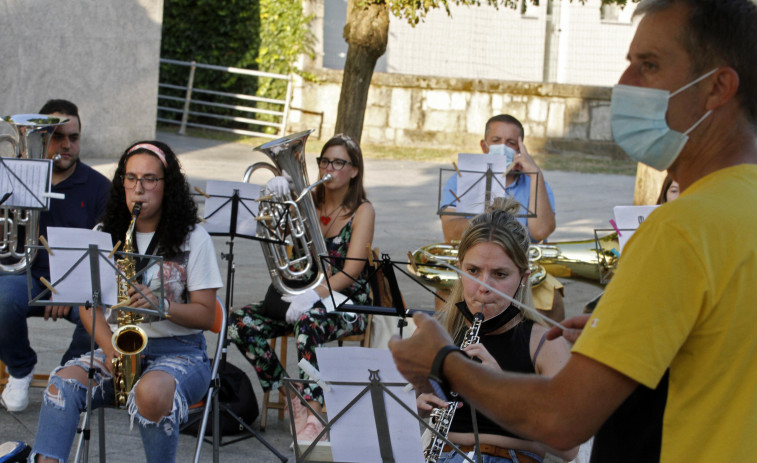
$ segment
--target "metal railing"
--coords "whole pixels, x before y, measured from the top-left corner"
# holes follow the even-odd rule
[[[184,66],[190,68],[186,87],[182,86],[159,82],[158,107],[158,122],[180,125],[179,133],[184,135],[187,127],[195,127],[244,135],[271,138],[278,138],[284,135],[289,111],[292,91],[292,77],[286,75],[229,67],[166,59],[160,59],[161,64]],[[197,68],[256,77],[285,80],[287,84],[285,99],[274,99],[251,95],[222,92],[209,89],[194,88],[195,72]],[[237,122],[249,128],[232,128],[193,121],[198,118],[213,119]],[[196,94],[221,97],[241,104],[229,104],[192,98]],[[160,111],[181,114],[181,122],[160,116]],[[222,108],[230,110],[231,115],[223,115],[206,112],[208,108]],[[171,96],[163,93],[164,89],[183,91],[184,97]],[[166,101],[183,102],[183,109],[162,105]],[[272,127],[276,129],[276,134],[264,132],[254,127]],[[256,103],[267,103],[280,110],[255,107]],[[270,115],[274,121],[259,119],[259,115]],[[243,105],[248,102],[254,106]]]

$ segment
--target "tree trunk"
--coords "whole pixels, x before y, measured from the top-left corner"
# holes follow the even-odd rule
[[[344,37],[348,45],[348,51],[346,59],[336,121],[335,132],[348,135],[360,143],[370,83],[377,59],[385,53],[388,37],[389,16],[387,4],[383,1],[348,0],[347,19],[344,31]]]
[[[665,171],[662,172],[638,162],[634,195],[634,205],[655,205],[660,192],[661,188],[666,175]]]

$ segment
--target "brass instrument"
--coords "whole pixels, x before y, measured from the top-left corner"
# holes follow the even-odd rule
[[[129,394],[141,373],[141,361],[140,354],[147,344],[148,338],[146,332],[136,324],[143,322],[143,316],[124,310],[118,310],[118,328],[112,337],[112,345],[121,356],[112,360],[116,407],[125,407]],[[136,273],[135,259],[127,254],[133,253],[133,237],[136,220],[141,210],[141,203],[136,202],[132,210],[132,218],[128,229],[126,233],[123,251],[124,257],[117,260],[117,266],[126,278],[119,274],[118,283],[118,306],[128,300],[129,280],[133,279]]]
[[[254,149],[267,155],[274,163],[256,163],[246,169],[243,181],[248,182],[253,173],[260,168],[268,169],[277,176],[285,175],[291,177],[292,190],[284,197],[261,198],[258,216],[259,222],[257,236],[271,241],[261,241],[264,256],[275,288],[282,294],[296,295],[318,286],[325,280],[325,273],[318,256],[328,254],[320,227],[314,203],[310,192],[318,185],[332,179],[329,173],[311,186],[308,182],[304,148],[307,137],[313,130],[309,130],[266,143]],[[300,287],[293,287],[286,281],[300,281],[312,271],[318,275],[310,284]]]
[[[458,401],[454,399],[458,396],[453,392],[451,394],[453,401],[449,402],[447,408],[434,408],[430,415],[430,421],[433,429],[437,432],[433,434],[433,438],[429,447],[424,450],[425,463],[437,463],[445,443],[443,439],[438,436],[441,435],[446,438],[458,406]],[[483,312],[479,312],[474,315],[474,321],[468,330],[460,346],[461,350],[472,344],[477,344],[480,340],[478,334],[484,318]]]
[[[528,253],[531,270],[530,278],[533,288],[544,280],[545,272],[559,278],[581,278],[605,284],[611,277],[618,259],[614,251],[619,249],[617,233],[613,233],[591,240],[557,242],[530,245]],[[424,253],[434,254],[441,261],[454,265],[457,260],[458,243],[434,243],[413,251],[412,255],[415,265],[408,265],[408,271],[423,282],[438,289],[450,290],[458,279],[457,273],[446,268],[434,267],[426,264],[433,263]]]
[[[27,262],[32,262],[36,256],[39,232],[40,209],[13,208],[0,205],[0,268],[1,273],[19,273],[26,270]],[[5,143],[10,144],[15,158],[30,159],[47,159],[47,150],[51,135],[54,131],[56,126],[66,123],[68,119],[60,117],[37,114],[24,114],[4,117],[2,121],[7,133],[0,134],[0,144]]]

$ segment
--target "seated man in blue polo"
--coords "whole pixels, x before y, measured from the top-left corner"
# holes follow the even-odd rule
[[[489,119],[486,124],[485,135],[480,144],[483,153],[504,155],[512,157],[512,165],[505,181],[505,192],[523,205],[523,216],[518,219],[527,229],[533,243],[544,241],[556,228],[554,196],[541,171],[527,151],[523,141],[525,135],[523,126],[520,121],[511,115],[501,114]],[[543,282],[533,288],[534,306],[545,315],[557,321],[564,319],[563,286],[555,277],[547,275]],[[445,242],[458,241],[469,224],[469,217],[465,216],[442,214],[441,219]],[[446,183],[442,191],[441,208],[446,212],[455,212],[457,203],[457,175],[453,175]],[[535,212],[534,217],[526,217],[529,211]]]

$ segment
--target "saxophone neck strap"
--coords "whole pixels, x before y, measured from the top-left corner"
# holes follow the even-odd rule
[[[145,253],[143,254],[149,255],[153,255],[157,246],[156,232],[154,232],[152,236],[149,244]],[[137,258],[135,268],[137,274],[144,269],[147,265],[149,261],[149,258],[143,257],[141,258]],[[138,240],[134,239],[134,245],[135,253],[140,254],[142,253],[139,250]],[[140,278],[140,282],[143,280]]]

